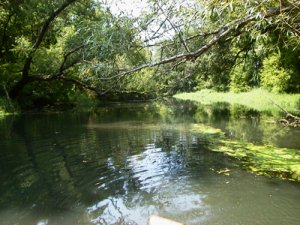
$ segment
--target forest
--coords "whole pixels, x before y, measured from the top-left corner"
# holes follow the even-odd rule
[[[111,7],[111,1],[97,0],[2,0],[0,4],[0,103],[1,111],[10,111],[45,107],[49,106],[60,107],[72,107],[84,102],[142,100],[168,96],[183,92],[192,92],[205,89],[220,91],[245,92],[259,87],[277,93],[300,93],[300,3],[296,0],[270,0],[266,1],[246,0],[211,0],[207,1],[197,0],[152,0],[144,1],[145,7],[140,9],[140,14],[136,15],[125,12],[114,13]]]

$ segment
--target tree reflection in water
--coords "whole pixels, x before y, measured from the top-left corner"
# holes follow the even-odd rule
[[[277,207],[263,204],[266,208],[267,223],[280,224],[278,219],[271,211],[280,215],[277,206],[288,208],[290,217],[289,224],[297,224],[299,220],[296,213],[299,208],[297,201],[300,195],[298,188],[280,181],[275,181],[280,188],[274,192],[277,187],[266,185],[266,178],[257,178],[238,168],[239,162],[218,153],[210,152],[210,142],[205,135],[197,135],[190,132],[191,126],[195,123],[204,123],[210,126],[222,129],[228,135],[248,142],[272,144],[279,146],[299,146],[299,130],[283,129],[265,122],[266,115],[244,110],[233,110],[227,105],[222,104],[206,107],[190,103],[184,104],[176,101],[163,104],[154,103],[148,104],[123,105],[116,107],[104,107],[89,113],[78,113],[23,115],[0,120],[0,136],[6,138],[0,141],[0,163],[1,167],[0,180],[0,220],[5,224],[121,224],[146,224],[149,216],[155,214],[191,224],[205,224],[218,223],[224,212],[233,213],[230,208],[240,203],[240,216],[235,214],[236,222],[232,219],[225,220],[223,224],[232,224],[237,222],[250,220],[253,224],[262,218],[250,218],[244,213],[247,208],[246,203],[240,202],[244,199],[251,202],[251,211],[257,211],[253,206],[261,203],[262,199],[267,202],[270,197],[266,195],[259,196],[255,194],[252,201],[246,193],[265,193],[272,192]],[[230,170],[230,177],[215,172],[223,169]],[[227,199],[236,194],[239,203],[234,198]],[[293,193],[288,197],[287,192]]]

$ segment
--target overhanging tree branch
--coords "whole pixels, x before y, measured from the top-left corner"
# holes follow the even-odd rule
[[[265,14],[261,13],[243,18],[226,24],[215,31],[208,33],[209,34],[215,34],[215,36],[204,45],[192,52],[188,52],[180,54],[152,63],[144,64],[131,69],[108,78],[99,78],[102,80],[111,80],[116,78],[125,76],[132,73],[139,71],[145,68],[149,68],[168,63],[181,61],[184,60],[188,60],[193,61],[199,57],[217,43],[223,38],[227,36],[231,33],[240,30],[250,23],[253,22],[273,17],[296,10],[299,11],[300,3],[296,3],[296,4],[285,7],[278,7],[269,9]]]

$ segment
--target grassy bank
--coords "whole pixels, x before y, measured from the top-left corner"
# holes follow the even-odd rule
[[[216,129],[209,127],[204,127],[197,125],[191,131],[201,136],[206,135],[208,130],[210,134],[204,136],[209,139],[211,144],[210,150],[223,153],[241,161],[243,166],[248,170],[256,174],[265,175],[296,181],[300,181],[300,160],[299,149],[286,148],[282,148],[271,145],[270,144],[266,145],[263,144],[257,145],[238,139],[232,139],[226,136],[222,130]],[[208,105],[219,102],[226,102],[230,104],[238,104],[260,111],[265,111],[272,112],[273,115],[280,115],[282,110],[277,106],[279,106],[292,113],[300,114],[299,108],[300,104],[300,94],[279,94],[271,93],[260,89],[256,89],[246,93],[220,93],[209,90],[204,90],[193,93],[185,93],[174,96],[179,99],[197,101],[204,105]]]
[[[214,103],[219,102],[227,102],[231,104],[239,104],[260,111],[279,111],[279,106],[290,112],[299,113],[300,105],[300,94],[283,94],[271,93],[267,91],[260,89],[254,89],[251,91],[242,93],[222,92],[216,92],[212,90],[202,90],[197,92],[191,93],[184,93],[175,95],[174,97],[179,99],[186,100],[190,100],[199,102],[205,105]]]

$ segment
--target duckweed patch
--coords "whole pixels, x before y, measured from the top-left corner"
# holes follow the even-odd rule
[[[216,139],[226,138],[224,132],[220,129],[215,128],[211,127],[201,124],[193,124],[190,130],[193,133],[198,135],[199,136],[203,136],[212,141],[214,141]]]
[[[221,152],[229,156],[233,157],[242,161],[243,167],[252,172],[259,175],[264,175],[286,179],[296,181],[300,181],[300,149],[280,148],[269,145],[255,145],[251,143],[241,142],[242,141],[227,139],[224,133],[219,129],[217,129],[203,125],[194,125],[191,131],[197,135],[204,136],[209,140],[211,145],[210,150],[217,152]]]

